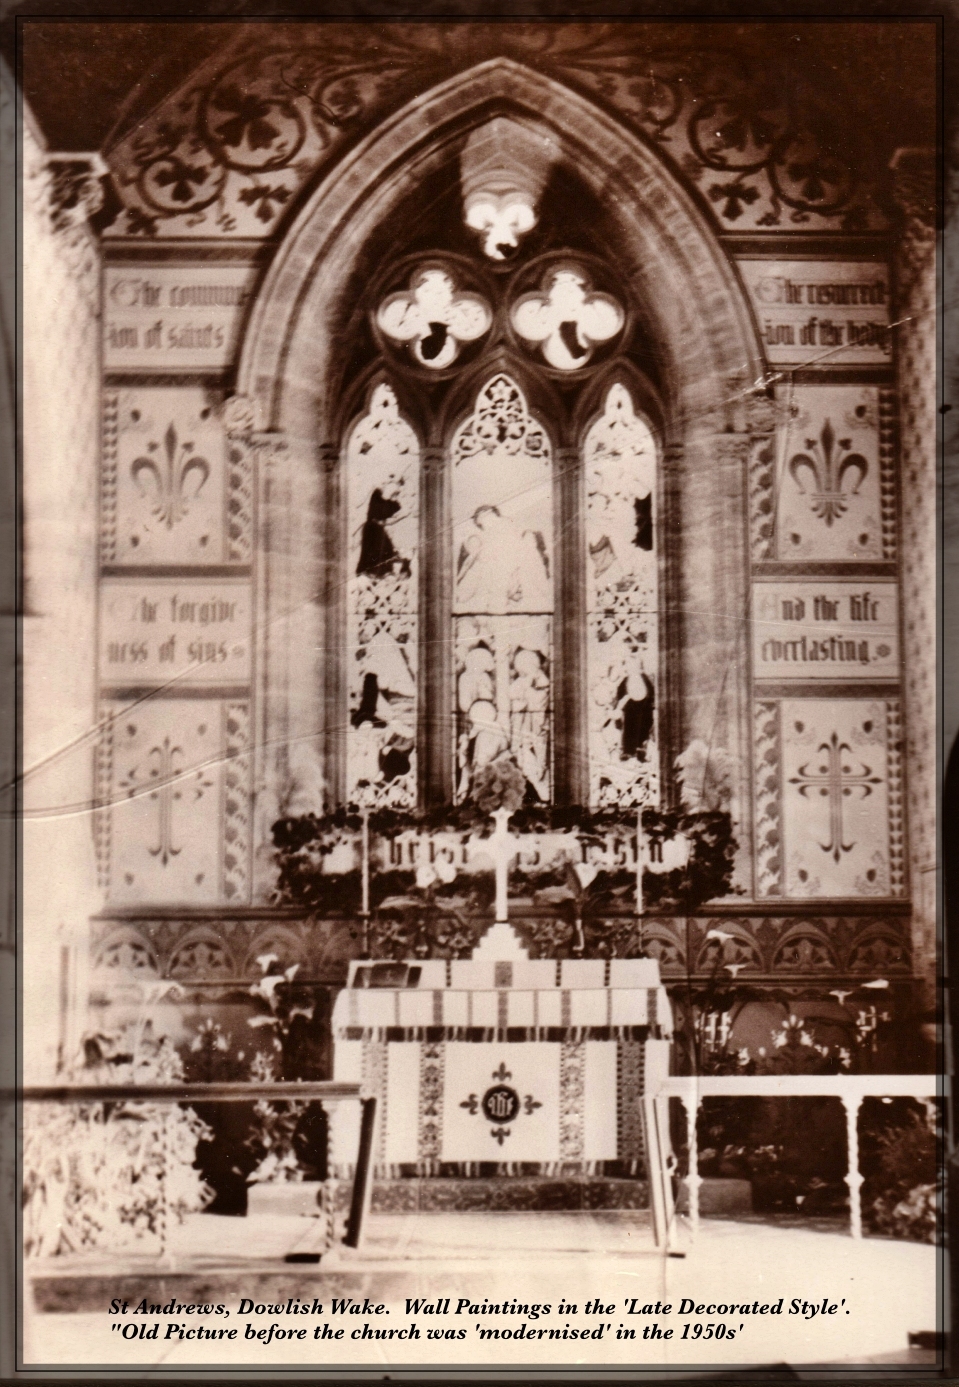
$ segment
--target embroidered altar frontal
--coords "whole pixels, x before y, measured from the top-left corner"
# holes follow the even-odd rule
[[[601,1172],[610,1162],[634,1164],[644,1156],[638,1099],[668,1074],[672,1016],[655,960],[539,960],[505,963],[464,961],[387,964],[355,962],[333,1012],[335,1079],[358,1082],[379,1101],[373,1164],[380,1176],[491,1173],[589,1174]],[[334,1116],[331,1135],[334,1168],[345,1173],[356,1144],[356,1112],[342,1104]]]

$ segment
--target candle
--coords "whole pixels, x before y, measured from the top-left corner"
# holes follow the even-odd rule
[[[637,810],[636,829],[636,912],[638,916],[642,916],[644,911],[642,875],[643,873],[644,853],[643,849],[642,808]]]
[[[365,917],[369,915],[369,810],[365,808],[362,811],[362,853],[361,876],[361,914]]]

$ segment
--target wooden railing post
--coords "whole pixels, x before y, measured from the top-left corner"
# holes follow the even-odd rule
[[[697,1122],[700,1099],[698,1089],[688,1090],[682,1100],[686,1117],[688,1158],[687,1185],[689,1200],[689,1209],[691,1230],[694,1236],[698,1232],[699,1222],[699,1192],[702,1181],[698,1171],[698,1151]]]
[[[850,1215],[850,1229],[853,1239],[862,1239],[861,1190],[863,1179],[859,1166],[858,1117],[863,1095],[854,1093],[842,1096],[842,1101],[846,1116],[848,1171],[845,1181],[849,1191]]]
[[[375,1095],[361,1099],[361,1120],[359,1145],[347,1231],[343,1239],[344,1246],[358,1248],[370,1202],[372,1189],[372,1150],[376,1119],[377,1101]]]

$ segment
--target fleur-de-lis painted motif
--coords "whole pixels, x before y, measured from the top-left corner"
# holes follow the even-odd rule
[[[163,438],[163,459],[159,455],[160,445],[154,441],[148,445],[149,456],[137,457],[131,465],[131,475],[141,495],[150,504],[151,512],[170,530],[183,518],[209,478],[210,466],[206,459],[194,454],[192,442],[179,440],[175,426],[171,421]]]
[[[805,445],[809,452],[795,454],[788,463],[789,471],[802,495],[810,495],[812,512],[829,527],[848,510],[848,496],[856,495],[868,472],[869,463],[862,455],[849,451],[851,444],[850,439],[837,439],[828,417],[824,423],[818,440],[806,438]],[[847,488],[847,479],[852,480],[852,485]]]
[[[511,1071],[507,1070],[504,1062],[501,1061],[500,1066],[492,1072],[492,1077],[500,1081],[501,1083],[508,1079],[512,1078]]]
[[[871,767],[860,761],[860,770],[854,771],[851,761],[851,748],[848,743],[839,741],[838,734],[834,731],[829,740],[820,745],[817,754],[825,753],[825,761],[810,771],[811,762],[804,763],[789,783],[797,786],[800,794],[807,799],[811,793],[828,799],[830,815],[830,841],[819,846],[838,864],[842,853],[849,853],[856,844],[844,842],[843,802],[852,796],[854,790],[862,790],[862,799],[871,795],[873,787],[882,783],[881,777],[872,774]]]

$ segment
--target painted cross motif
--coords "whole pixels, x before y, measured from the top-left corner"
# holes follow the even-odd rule
[[[148,444],[148,456],[137,457],[131,464],[131,475],[142,497],[149,503],[152,512],[169,531],[188,513],[191,504],[202,490],[210,475],[210,466],[206,459],[194,454],[192,441],[179,441],[175,426],[171,421],[163,438],[163,461],[159,457],[160,446],[155,440]]]
[[[174,805],[182,800],[186,791],[182,779],[184,748],[171,742],[167,735],[160,744],[153,746],[148,753],[150,767],[146,786],[139,780],[139,768],[135,765],[119,783],[119,787],[127,792],[128,799],[146,791],[147,784],[152,786],[147,797],[158,806],[156,845],[147,848],[149,855],[157,859],[164,868],[183,851],[183,845],[174,841]],[[201,767],[193,777],[193,801],[199,800],[214,783]]]
[[[806,799],[812,793],[829,799],[830,821],[830,842],[819,845],[838,865],[842,853],[850,852],[856,844],[844,842],[843,819],[843,800],[852,796],[855,789],[863,790],[863,800],[871,794],[874,786],[882,784],[881,777],[873,775],[869,766],[860,761],[861,770],[854,772],[851,760],[852,748],[833,732],[828,742],[823,742],[818,749],[818,753],[825,753],[825,761],[813,771],[808,770],[811,762],[804,763],[789,783],[797,786],[800,794]]]
[[[150,772],[151,779],[159,782],[158,788],[151,793],[150,798],[158,802],[158,845],[149,849],[151,856],[159,857],[162,865],[166,866],[170,858],[180,855],[181,848],[173,846],[172,810],[174,801],[181,800],[181,790],[173,783],[178,768],[177,761],[184,755],[181,746],[171,746],[170,739],[165,737],[162,745],[151,749],[150,756],[156,760]]]
[[[805,444],[810,453],[796,453],[788,463],[789,471],[802,495],[811,495],[812,512],[829,527],[848,509],[848,495],[856,495],[868,472],[869,464],[861,454],[850,451],[851,441],[847,438],[838,440],[838,452],[833,452],[837,441],[830,420],[826,417],[818,440],[806,438]],[[853,483],[847,492],[843,486],[849,474],[855,474]],[[807,486],[803,486],[803,476],[806,477]]]

